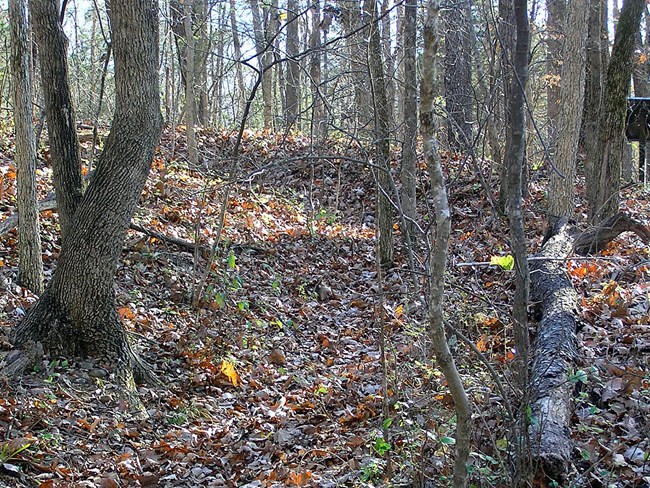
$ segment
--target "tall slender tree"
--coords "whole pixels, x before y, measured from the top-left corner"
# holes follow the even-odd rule
[[[19,283],[38,294],[42,293],[44,276],[43,269],[38,209],[37,204],[36,169],[36,144],[33,125],[33,119],[30,62],[30,49],[28,39],[28,25],[25,0],[9,0],[9,8],[11,47],[11,66],[14,107],[15,153],[15,162],[17,169],[17,204],[19,216],[18,234],[19,238]]]
[[[410,238],[410,243],[415,243],[416,193],[416,169],[417,157],[416,153],[417,137],[417,92],[416,59],[417,17],[417,0],[406,0],[404,8],[403,57],[404,68],[403,101],[404,138],[402,145],[401,180],[403,192],[402,206],[406,219],[406,231]]]

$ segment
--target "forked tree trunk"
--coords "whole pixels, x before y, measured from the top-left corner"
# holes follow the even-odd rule
[[[15,161],[17,169],[17,206],[20,217],[19,224],[19,282],[39,295],[43,290],[43,268],[37,199],[36,176],[36,146],[33,125],[33,120],[28,33],[28,26],[26,14],[26,4],[24,0],[9,0],[9,12],[11,27],[11,64],[14,104],[15,148]]]
[[[75,112],[72,104],[68,78],[67,53],[67,40],[59,20],[58,2],[53,0],[30,0],[29,7],[35,36],[38,46],[41,76],[52,161],[53,178],[59,207],[59,215],[62,238],[65,239],[71,228],[73,217],[82,196],[82,184],[81,165],[75,123]]]
[[[51,353],[66,355],[96,355],[111,360],[123,385],[133,388],[133,380],[153,379],[148,368],[135,352],[119,319],[115,303],[114,276],[124,239],[147,176],[161,129],[158,78],[158,10],[156,0],[111,0],[109,11],[114,51],[116,106],[112,127],[94,174],[70,225],[54,275],[41,298],[29,311],[26,317],[11,333],[11,340],[17,346],[26,346],[31,342],[40,342]],[[53,84],[53,80],[44,78],[44,85]]]

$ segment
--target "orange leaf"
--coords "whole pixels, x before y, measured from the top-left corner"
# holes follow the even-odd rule
[[[130,320],[134,318],[135,317],[135,313],[128,307],[123,307],[117,310],[121,318],[125,320],[125,318]]]
[[[307,471],[304,473],[290,473],[287,480],[287,486],[305,486],[309,481],[312,475],[311,471]]]
[[[238,386],[240,382],[240,377],[235,368],[233,364],[229,361],[223,360],[222,363],[220,372],[227,377],[230,382],[234,386]]]
[[[486,351],[487,347],[487,336],[483,333],[476,344],[477,349],[481,352],[482,352]]]

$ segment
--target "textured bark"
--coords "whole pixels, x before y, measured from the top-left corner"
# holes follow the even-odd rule
[[[512,81],[513,71],[511,68],[516,41],[514,12],[512,0],[499,0],[498,6],[499,14],[499,24],[498,39],[501,47],[500,68],[503,91],[503,115],[504,125],[507,127],[510,117],[510,109],[512,94]],[[500,182],[499,207],[501,212],[505,211],[507,205],[508,189],[508,175],[507,156],[504,149],[503,160],[499,161],[501,165],[499,174]]]
[[[472,91],[470,41],[470,32],[471,12],[469,0],[463,0],[455,3],[445,13],[445,52],[444,61],[445,69],[444,80],[447,117],[447,124],[448,144],[452,150],[460,151],[467,146],[467,142],[472,140]]]
[[[565,28],[565,16],[570,13],[570,5],[567,9],[567,0],[546,0],[547,24],[547,37],[546,41],[547,47],[546,63],[547,69],[547,107],[548,129],[548,145],[552,155],[555,155],[557,140],[557,135],[561,133],[558,127],[558,122],[561,106],[561,76],[563,65],[561,56],[564,49],[565,34],[569,33]],[[572,25],[569,29],[573,29]]]
[[[587,193],[595,193],[597,185],[593,178],[594,170],[598,160],[598,141],[599,121],[602,104],[602,97],[604,90],[604,78],[607,61],[604,43],[601,40],[603,17],[606,17],[606,7],[605,0],[589,0],[589,14],[586,56],[585,92],[583,116],[581,132],[586,154],[585,173],[587,184]]]
[[[59,20],[58,0],[30,0],[29,5],[34,33],[38,47],[43,92],[51,153],[54,185],[59,203],[59,215],[62,238],[65,240],[70,230],[75,212],[82,196],[82,181],[80,157],[75,125],[75,113],[72,104],[68,77],[67,54],[67,40]]]
[[[416,214],[416,169],[417,157],[416,153],[417,139],[417,78],[416,74],[417,0],[406,0],[404,16],[403,48],[404,56],[403,112],[404,128],[404,140],[402,146],[401,177],[402,189],[402,206],[407,222],[405,232],[407,232],[411,243],[416,244],[415,224]]]
[[[36,168],[36,146],[33,125],[33,120],[28,33],[28,27],[25,0],[9,0],[9,7],[11,46],[11,66],[14,107],[15,155],[15,162],[17,170],[17,207],[20,215],[18,235],[19,239],[19,283],[38,294],[42,293],[44,276],[43,271],[39,218],[37,205]]]
[[[349,63],[349,70],[354,92],[354,97],[350,104],[349,111],[350,118],[355,128],[364,127],[368,123],[371,104],[367,79],[366,50],[359,40],[367,38],[366,29],[355,35],[356,30],[360,28],[362,20],[362,14],[358,0],[350,1],[339,1],[342,22],[345,31]]]
[[[556,168],[564,176],[560,176],[552,170],[550,176],[548,206],[550,214],[555,217],[571,217],[574,211],[575,173],[579,135],[583,110],[584,93],[587,20],[588,13],[587,0],[569,0],[567,6],[566,31],[563,61],[561,72],[561,100],[558,116],[557,148],[555,162]]]
[[[626,100],[633,68],[633,52],[640,25],[641,14],[645,5],[645,0],[625,0],[619,19],[611,58],[607,70],[605,90],[599,125],[598,148],[598,162],[593,169],[593,174],[588,174],[587,186],[588,192],[589,216],[601,220],[618,212],[621,169],[621,161],[623,156],[624,134],[624,124],[627,105]]]
[[[431,196],[435,213],[435,233],[428,259],[430,273],[429,282],[429,327],[436,360],[445,377],[455,405],[456,415],[456,457],[454,465],[452,484],[455,488],[465,487],[467,476],[467,462],[470,450],[470,436],[471,406],[449,348],[445,332],[443,307],[444,303],[445,277],[448,255],[448,246],[451,227],[451,215],[436,134],[439,128],[438,119],[434,111],[434,93],[435,66],[439,43],[439,22],[440,0],[431,0],[427,6],[427,15],[424,27],[424,47],[422,59],[421,106],[420,112],[424,154],[429,169],[431,184]]]
[[[114,51],[116,106],[112,127],[94,174],[79,206],[62,249],[54,275],[40,299],[28,312],[27,316],[11,333],[11,341],[19,347],[32,341],[41,342],[47,351],[68,355],[96,355],[106,357],[114,363],[119,379],[129,388],[133,387],[134,374],[137,380],[152,379],[149,370],[134,350],[120,322],[115,303],[114,276],[124,239],[147,176],[161,129],[158,78],[158,13],[156,0],[133,2],[129,0],[111,0],[109,11]]]
[[[312,5],[311,10],[312,19],[309,46],[311,51],[309,72],[311,84],[312,100],[312,133],[316,138],[317,141],[322,141],[326,132],[326,124],[321,89],[321,48],[320,25],[321,13],[320,0],[316,0]]]
[[[192,26],[192,0],[185,0],[183,4],[183,23],[185,34],[185,40],[186,44],[185,55],[186,76],[185,83],[185,106],[186,134],[189,160],[191,164],[197,167],[199,163],[198,151],[195,130],[195,126],[197,119],[197,108],[195,92],[195,41]]]
[[[237,24],[236,9],[234,0],[230,0],[229,4],[230,6],[229,13],[232,32],[232,40],[235,56],[237,62],[235,67],[238,92],[237,97],[239,109],[239,115],[243,114],[246,103],[246,93],[243,75],[242,65],[239,61],[242,59],[241,46]]]
[[[300,66],[296,58],[299,53],[298,20],[298,0],[288,0],[287,7],[288,14],[287,21],[287,32],[286,47],[287,57],[289,58],[286,77],[286,104],[285,123],[287,128],[295,127],[300,111]]]
[[[274,34],[270,30],[270,19],[278,13],[274,10],[274,5],[261,10],[258,0],[249,0],[253,21],[253,28],[260,72],[262,77],[263,120],[265,129],[273,128],[273,69],[266,69],[272,63],[272,57],[271,40]]]
[[[537,302],[541,302],[542,314],[533,351],[533,361],[531,379],[532,402],[531,407],[533,420],[530,433],[533,464],[539,466],[537,476],[543,479],[547,477],[564,486],[572,456],[572,442],[570,436],[570,423],[572,412],[572,395],[574,386],[569,377],[577,357],[577,340],[576,333],[578,297],[566,272],[566,265],[564,260],[573,249],[573,234],[563,218],[558,224],[550,239],[546,242],[538,256],[550,260],[535,260],[531,266],[531,297]]]
[[[514,11],[516,26],[516,40],[509,103],[509,118],[506,130],[506,141],[505,158],[508,175],[508,211],[510,238],[510,244],[515,260],[515,291],[513,309],[513,321],[515,344],[518,352],[516,361],[521,387],[526,384],[527,353],[528,349],[527,308],[529,289],[529,275],[524,224],[524,217],[522,209],[522,176],[525,148],[525,103],[524,96],[528,78],[528,67],[530,39],[527,12],[527,0],[514,0]]]
[[[371,23],[369,34],[368,54],[372,91],[375,113],[375,163],[378,167],[377,176],[377,228],[379,243],[380,265],[385,266],[391,265],[393,260],[393,211],[389,196],[391,192],[390,177],[390,143],[389,112],[382,58],[380,34],[379,30],[377,0],[371,0],[365,4],[367,17]]]

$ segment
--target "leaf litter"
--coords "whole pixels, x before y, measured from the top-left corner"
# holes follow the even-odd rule
[[[401,253],[385,277],[383,289],[387,338],[387,390],[382,387],[377,314],[378,289],[374,251],[374,184],[369,168],[356,162],[368,157],[356,144],[343,140],[330,141],[318,153],[341,157],[315,158],[306,138],[247,131],[230,196],[220,246],[196,309],[191,306],[191,295],[218,229],[224,188],[233,177],[230,156],[234,134],[204,129],[200,135],[205,165],[190,169],[184,161],[184,135],[166,130],[134,222],[167,236],[199,243],[198,266],[192,253],[164,240],[131,231],[117,272],[119,315],[166,386],[138,389],[150,419],[136,421],[119,395],[109,365],[90,359],[45,357],[39,370],[0,386],[0,486],[188,486],[278,487],[283,486],[412,486],[416,479],[445,487],[451,473],[454,437],[453,404],[443,377],[429,358],[425,298],[408,294],[410,276]],[[629,486],[648,478],[648,437],[650,325],[648,321],[649,250],[625,235],[592,261],[568,261],[568,270],[582,298],[582,362],[573,429],[576,469],[585,486]],[[506,380],[514,354],[508,315],[513,282],[507,268],[455,267],[455,263],[488,261],[509,254],[501,222],[494,219],[477,179],[454,155],[446,155],[454,218],[447,297],[447,320],[465,334]],[[466,344],[451,338],[451,344],[475,407],[471,478],[479,486],[508,486],[510,435],[507,414],[511,400],[498,393],[491,375]],[[17,236],[12,231],[0,241],[3,295],[0,299],[0,349],[5,355],[10,349],[6,336],[36,298],[15,284]],[[58,253],[55,213],[43,213],[44,260],[50,276]],[[542,183],[533,181],[528,213],[531,252],[539,247],[543,230],[536,219]],[[2,215],[8,215],[16,204],[11,167],[3,171]],[[627,199],[626,208],[642,221],[648,214],[648,192],[636,192]],[[41,198],[51,190],[50,172],[44,167],[38,173]],[[421,192],[424,196],[427,172],[421,164]]]

